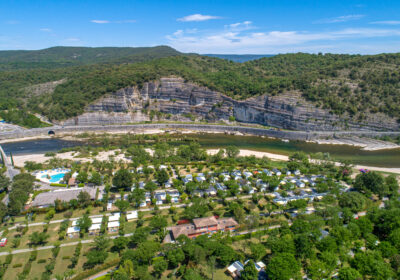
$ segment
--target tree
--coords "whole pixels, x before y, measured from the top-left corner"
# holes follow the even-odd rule
[[[82,208],[86,207],[90,202],[91,198],[88,192],[84,191],[81,191],[78,195],[78,202]]]
[[[245,220],[245,212],[243,208],[239,207],[238,207],[233,210],[233,211],[235,218],[239,224],[243,224]]]
[[[150,192],[151,193],[152,193],[157,189],[157,185],[154,182],[150,181],[146,183],[144,187],[145,189],[146,190]]]
[[[384,184],[384,181],[383,176],[376,172],[370,171],[371,172],[362,173],[358,175],[357,176],[354,184],[354,188],[359,191],[367,194],[372,193],[376,194],[382,197],[386,194],[388,190],[386,184]]]
[[[91,268],[95,266],[96,265],[104,263],[105,260],[107,259],[108,253],[105,251],[92,250],[88,252],[86,256],[87,260],[85,264],[84,265],[85,268]]]
[[[10,179],[7,177],[1,174],[0,175],[0,190],[2,191],[6,191],[10,185],[11,183]]]
[[[150,222],[150,227],[155,230],[160,231],[162,231],[168,224],[168,223],[165,217],[158,215],[154,216],[153,216]]]
[[[133,190],[133,192],[129,194],[128,198],[130,202],[134,202],[135,204],[135,205],[139,206],[141,203],[145,201],[145,192],[144,190],[137,187]]]
[[[94,245],[95,250],[100,251],[106,251],[109,246],[111,241],[107,236],[103,235],[98,235],[94,240]]]
[[[129,240],[125,237],[121,236],[116,238],[113,240],[113,250],[114,250],[120,253],[126,248],[128,241]]]
[[[252,243],[250,244],[250,248],[252,255],[252,257],[257,261],[261,260],[266,254],[266,250],[264,246],[260,243]]]
[[[133,182],[132,174],[126,169],[121,169],[117,171],[112,181],[114,186],[118,188],[128,189],[132,186]]]
[[[88,232],[88,230],[91,226],[92,225],[92,221],[89,217],[88,214],[84,214],[82,217],[77,220],[77,225],[82,233],[84,232]]]
[[[386,184],[388,189],[392,194],[396,195],[399,189],[399,185],[397,180],[396,178],[393,174],[388,176],[385,178],[385,184]]]
[[[366,205],[366,200],[365,196],[358,192],[346,192],[339,197],[339,205],[343,208],[348,208],[355,213],[360,211],[364,209]]]
[[[356,269],[364,276],[369,276],[365,278],[368,278],[380,280],[389,279],[394,275],[390,267],[384,260],[378,251],[367,251],[363,252],[357,253],[351,263],[352,267]]]
[[[131,246],[136,246],[146,241],[149,235],[150,229],[146,227],[140,227],[136,229],[130,239],[130,242],[129,242]]]
[[[168,265],[167,261],[164,259],[159,259],[161,260],[157,260],[153,265],[154,270],[156,275],[159,277],[160,277],[163,272],[167,269]]]
[[[237,254],[233,248],[229,246],[223,244],[219,244],[215,251],[215,255],[217,258],[221,266],[226,266],[234,260],[237,256]]]
[[[205,200],[201,198],[194,198],[193,201],[192,205],[189,206],[185,208],[184,212],[185,216],[189,219],[193,219],[195,218],[202,217],[207,213],[208,209],[208,207]]]
[[[49,237],[49,235],[44,232],[34,232],[30,235],[29,239],[30,243],[31,244],[35,246],[41,245],[45,244],[47,240]]]
[[[0,222],[2,222],[4,217],[6,216],[7,212],[7,206],[2,202],[0,202]]]
[[[258,272],[256,268],[255,267],[255,263],[251,260],[249,260],[244,266],[244,268],[242,272],[241,271],[240,279],[245,280],[257,280],[258,278]]]
[[[89,182],[97,186],[100,186],[102,184],[102,180],[101,175],[97,172],[93,172],[90,177]]]
[[[156,174],[156,179],[159,184],[162,185],[166,182],[168,181],[169,177],[169,176],[166,170],[164,169],[159,170]]]
[[[79,182],[84,183],[86,183],[88,180],[88,176],[87,172],[81,170],[81,172],[80,170],[76,178]]]
[[[293,255],[289,253],[278,253],[271,258],[269,263],[267,266],[266,271],[270,279],[288,280],[292,278],[296,278],[299,274],[300,270],[300,266]]]
[[[207,265],[209,270],[211,274],[211,279],[214,280],[214,275],[216,268],[216,258],[215,256],[211,256],[208,258]]]
[[[340,269],[339,272],[338,278],[341,280],[360,280],[362,279],[362,275],[355,269],[350,267],[344,267]]]
[[[171,267],[176,267],[185,259],[185,255],[181,248],[175,248],[177,249],[170,250],[166,253],[166,257]]]
[[[129,202],[125,200],[117,200],[115,203],[116,206],[118,207],[119,211],[124,213],[128,208],[129,206]]]
[[[228,158],[235,158],[239,155],[240,151],[236,146],[229,146],[225,148],[225,152]]]

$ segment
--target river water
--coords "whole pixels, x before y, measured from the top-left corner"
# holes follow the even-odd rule
[[[296,141],[284,142],[278,139],[263,138],[255,136],[235,136],[220,134],[193,134],[187,136],[197,139],[204,148],[222,148],[231,145],[237,146],[239,148],[288,155],[296,151],[303,151],[307,153],[315,153],[320,152],[325,153],[329,153],[334,160],[348,160],[355,164],[383,167],[400,167],[400,149],[396,149],[372,151],[365,151],[356,147],[345,145],[331,145],[311,143],[300,141]],[[60,149],[66,147],[72,147],[82,145],[82,142],[65,140],[55,138],[51,139],[41,139],[18,142],[7,143],[1,144],[6,153],[12,153],[15,155],[42,153],[61,150]]]

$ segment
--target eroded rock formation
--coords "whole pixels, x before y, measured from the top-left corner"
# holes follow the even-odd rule
[[[75,118],[64,121],[62,125],[95,125],[133,123],[161,119],[184,121],[196,119],[202,119],[210,121],[218,121],[222,120],[227,122],[234,119],[239,122],[248,123],[253,123],[287,129],[309,131],[357,129],[382,130],[399,130],[399,124],[394,120],[382,115],[371,115],[362,122],[352,120],[344,116],[340,117],[320,108],[316,107],[302,98],[299,92],[290,92],[274,96],[259,96],[239,101],[214,91],[186,82],[181,78],[162,78],[158,81],[146,83],[142,88],[131,87],[122,89],[101,99],[87,107],[85,113]]]

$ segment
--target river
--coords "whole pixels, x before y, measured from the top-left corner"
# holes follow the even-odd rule
[[[365,151],[357,147],[345,145],[332,145],[311,143],[300,141],[296,141],[284,142],[278,139],[263,138],[255,136],[236,136],[220,134],[192,134],[187,137],[196,138],[204,148],[222,148],[231,145],[237,146],[239,148],[288,155],[296,151],[303,151],[306,153],[315,153],[320,152],[325,153],[329,153],[334,160],[348,160],[355,164],[382,167],[400,167],[400,149],[396,149],[372,151]],[[82,142],[76,141],[65,140],[55,138],[51,139],[41,139],[18,142],[14,142],[1,144],[6,153],[12,153],[15,155],[41,153],[57,151],[65,147],[70,147],[82,145]]]

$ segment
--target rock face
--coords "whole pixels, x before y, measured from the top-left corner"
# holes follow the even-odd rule
[[[352,129],[381,130],[399,130],[399,125],[396,121],[385,116],[372,115],[363,122],[352,121],[348,118],[335,115],[326,110],[318,108],[302,98],[300,93],[292,92],[274,96],[263,95],[239,101],[209,89],[185,82],[182,78],[162,78],[158,81],[146,83],[141,89],[134,87],[124,88],[103,98],[88,106],[85,113],[75,118],[64,121],[61,125],[96,125],[134,123],[152,120],[162,120],[166,119],[178,121],[184,121],[196,119],[201,119],[211,121],[223,121],[228,122],[234,119],[239,122],[259,124],[287,129],[309,131],[337,130]]]

